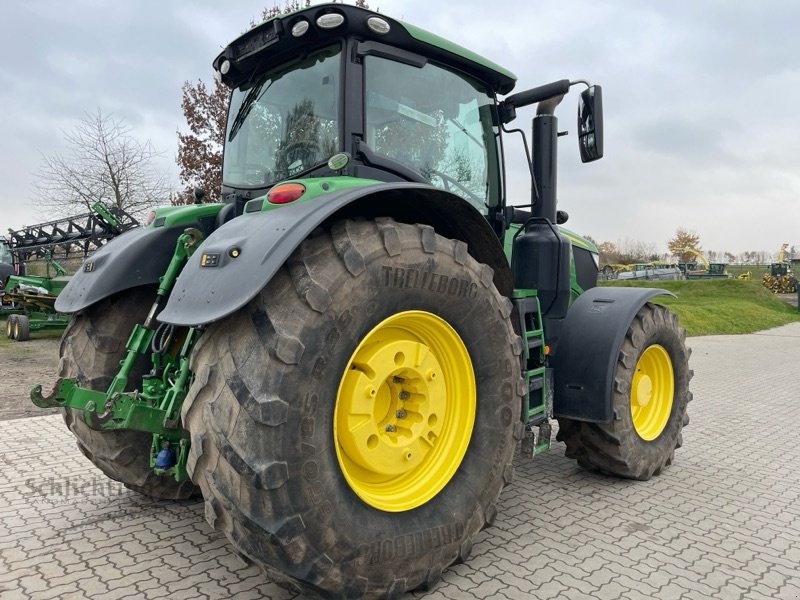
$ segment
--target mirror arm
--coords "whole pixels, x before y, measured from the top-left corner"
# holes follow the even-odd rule
[[[539,102],[537,109],[536,116],[544,115],[553,115],[557,106],[564,99],[564,94],[558,96],[544,100]]]
[[[508,123],[516,119],[516,109],[533,104],[538,103],[537,114],[553,114],[556,107],[573,85],[582,84],[589,88],[591,83],[583,79],[570,80],[564,79],[514,94],[498,103],[500,119],[502,123]]]

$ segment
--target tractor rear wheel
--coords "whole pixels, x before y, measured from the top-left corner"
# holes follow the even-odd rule
[[[191,365],[197,376],[183,406],[183,421],[192,436],[188,473],[204,492],[208,523],[225,533],[240,554],[261,565],[272,575],[328,597],[392,597],[421,586],[433,586],[448,565],[468,556],[475,534],[495,520],[498,493],[511,480],[514,434],[518,432],[522,385],[519,360],[521,345],[510,324],[511,303],[494,288],[491,269],[469,257],[466,244],[438,236],[431,227],[379,221],[343,221],[305,241],[255,299],[229,318],[210,327],[197,344]]]
[[[682,445],[682,428],[689,423],[687,404],[692,398],[689,385],[692,373],[688,366],[690,352],[685,343],[685,331],[679,326],[675,315],[662,306],[647,303],[637,314],[630,325],[619,353],[613,385],[613,420],[608,423],[590,423],[559,418],[558,440],[566,443],[566,457],[577,459],[578,463],[587,469],[638,480],[650,479],[672,463],[675,450]]]
[[[154,297],[155,291],[148,286],[124,291],[87,308],[73,316],[61,339],[59,377],[75,378],[78,386],[105,391],[119,368],[119,363],[126,351],[126,342],[135,323],[143,321]],[[170,477],[156,475],[149,464],[152,434],[130,430],[96,430],[89,427],[80,411],[73,409],[63,409],[64,421],[76,438],[79,450],[107,476],[144,495],[164,499],[186,499],[199,492],[189,480],[178,483]],[[148,361],[142,356],[133,367],[129,382],[132,390],[149,367]]]

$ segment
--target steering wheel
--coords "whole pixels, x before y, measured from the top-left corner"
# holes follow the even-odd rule
[[[257,185],[271,182],[272,177],[272,172],[260,163],[246,163],[245,168],[245,179],[248,185]]]
[[[315,140],[310,140],[306,139],[296,141],[288,144],[281,150],[281,154],[285,157],[287,168],[293,164],[296,160],[300,160],[303,167],[315,161],[320,153],[320,148],[318,144]]]
[[[440,178],[444,184],[447,191],[451,191],[451,186],[458,189],[465,195],[476,202],[481,204],[485,203],[485,199],[481,197],[451,176],[436,170],[429,170],[429,173]]]

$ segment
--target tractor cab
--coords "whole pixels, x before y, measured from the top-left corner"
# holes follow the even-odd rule
[[[407,181],[429,184],[459,196],[485,215],[502,204],[502,164],[495,94],[512,89],[515,76],[459,47],[398,21],[351,6],[327,5],[307,9],[263,23],[230,44],[214,62],[218,77],[232,89],[223,163],[223,193],[247,199],[261,195],[277,183],[289,179],[330,175],[329,158],[338,153],[347,153],[349,161],[337,174],[385,182]]]
[[[223,197],[236,208],[222,214],[270,210],[286,203],[311,199],[321,194],[316,185],[325,178],[325,191],[381,183],[418,183],[447,192],[439,220],[429,223],[452,237],[462,237],[451,229],[457,205],[465,203],[484,216],[495,236],[504,242],[507,260],[514,263],[506,285],[495,281],[509,296],[512,287],[538,290],[555,318],[562,319],[571,300],[597,283],[598,253],[591,243],[556,227],[566,221],[566,213],[556,210],[557,120],[552,112],[573,84],[587,85],[579,109],[578,130],[579,146],[584,163],[602,157],[602,106],[599,86],[590,87],[583,81],[563,80],[498,99],[512,90],[517,78],[505,69],[459,46],[403,22],[356,7],[334,4],[310,7],[263,23],[232,42],[214,61],[216,76],[232,90],[223,158]],[[538,103],[533,133],[531,201],[522,205],[529,211],[506,206],[501,130],[515,118],[517,109]],[[410,199],[391,213],[404,213],[409,223],[431,218],[431,209],[411,204]],[[419,190],[415,199],[431,204],[431,194]],[[479,256],[499,272],[508,268]],[[378,217],[375,206],[358,209]],[[299,182],[288,189],[283,182]]]

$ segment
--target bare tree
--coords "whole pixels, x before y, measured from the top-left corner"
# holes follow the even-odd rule
[[[264,8],[261,13],[260,17],[260,21],[253,19],[250,25],[253,27],[265,21],[277,16],[294,12],[311,6],[311,0],[285,0],[283,6],[276,2],[273,6]],[[354,5],[361,8],[367,9],[371,8],[366,0],[355,0]]]
[[[604,241],[596,245],[600,253],[600,261],[601,267],[607,265],[641,263],[656,261],[662,259],[655,244],[627,238],[616,243],[608,241]]]
[[[620,253],[615,243],[607,241],[596,244],[596,245],[600,254],[600,259],[601,267],[610,264],[619,264],[620,262],[619,257]]]
[[[155,159],[160,155],[149,141],[143,142],[132,136],[132,130],[121,120],[99,110],[94,113],[85,115],[73,132],[63,133],[67,148],[63,154],[42,155],[42,164],[36,174],[37,197],[33,202],[49,217],[65,216],[90,210],[93,203],[100,202],[106,206],[120,208],[140,218],[151,206],[168,201],[170,190],[166,174],[155,166]]]
[[[310,7],[310,0],[285,0],[283,7],[282,7],[276,2],[273,6],[262,9],[260,20],[252,19],[249,26],[254,27],[262,22],[283,14],[286,14]]]

